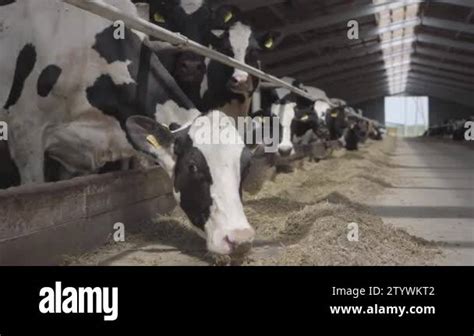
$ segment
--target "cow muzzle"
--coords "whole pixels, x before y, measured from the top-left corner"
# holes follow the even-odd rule
[[[248,73],[241,71],[236,71],[230,79],[228,83],[228,86],[230,90],[236,93],[248,93],[253,91],[253,84],[251,78]]]
[[[219,234],[213,235],[215,236],[208,240],[208,247],[209,251],[221,255],[228,255],[232,256],[237,255],[241,256],[249,252],[252,246],[253,241],[255,236],[255,230],[250,226],[246,228],[235,229]]]
[[[253,240],[255,236],[255,231],[251,228],[246,229],[240,229],[232,231],[229,235],[225,236],[224,240],[228,245],[230,249],[230,255],[242,255],[247,253],[251,249]]]
[[[182,56],[177,60],[176,65],[176,75],[179,81],[181,82],[196,83],[200,83],[203,79],[205,74],[206,68],[204,60],[196,57],[190,57]]]
[[[279,146],[278,151],[279,155],[282,157],[289,157],[291,154],[293,150],[293,147],[291,146]]]

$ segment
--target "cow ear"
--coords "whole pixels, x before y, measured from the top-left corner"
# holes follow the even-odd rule
[[[259,47],[263,50],[272,50],[280,43],[282,38],[282,34],[279,32],[274,31],[276,32],[271,32],[261,33],[257,35],[257,40]]]
[[[241,13],[238,7],[230,5],[223,5],[213,10],[213,18],[212,29],[225,29],[230,27],[237,21],[238,21]]]
[[[175,141],[175,137],[171,131],[165,126],[148,117],[140,116],[131,116],[126,123],[126,128],[127,134],[134,148],[152,158],[156,162],[166,169],[170,173],[174,170],[175,160],[173,153],[173,145]]]

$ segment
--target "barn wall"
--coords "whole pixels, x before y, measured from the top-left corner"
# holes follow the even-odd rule
[[[466,118],[474,114],[474,108],[463,105],[457,104],[453,102],[446,101],[435,98],[430,98],[429,103],[429,122],[430,126],[440,124],[447,119],[461,119]]]
[[[432,126],[441,123],[447,119],[462,119],[474,115],[474,108],[448,101],[443,100],[436,98],[429,98],[429,125]],[[375,99],[355,105],[357,108],[361,108],[364,112],[364,116],[378,121],[385,124],[385,104],[384,97]]]
[[[383,124],[385,123],[385,99],[386,98],[383,97],[375,99],[356,105],[357,108],[361,108],[363,111],[363,115],[368,118],[376,120]]]

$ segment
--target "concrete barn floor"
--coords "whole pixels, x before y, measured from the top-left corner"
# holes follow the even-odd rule
[[[427,139],[399,139],[397,148],[392,157],[393,168],[399,177],[397,184],[379,195],[375,200],[370,200],[368,204],[376,214],[382,217],[385,223],[390,223],[397,227],[403,228],[411,234],[437,243],[445,253],[443,257],[435,263],[442,265],[474,265],[474,146],[470,144],[455,143],[449,140]]]

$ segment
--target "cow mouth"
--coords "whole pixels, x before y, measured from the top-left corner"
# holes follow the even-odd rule
[[[230,87],[230,90],[234,93],[239,94],[243,94],[248,95],[253,91],[250,88],[246,87]]]
[[[186,83],[193,84],[200,83],[203,81],[204,75],[202,74],[192,74],[178,73],[177,76],[179,78],[179,82],[182,83]]]
[[[229,83],[228,86],[229,90],[234,93],[239,94],[245,94],[249,95],[252,93],[253,89],[253,87],[250,81],[248,79],[248,81],[236,83]]]
[[[252,247],[252,242],[247,242],[236,245],[235,243],[231,242],[229,238],[225,236],[224,241],[226,242],[230,249],[230,253],[228,255],[235,258],[242,257],[248,254],[250,251]]]

